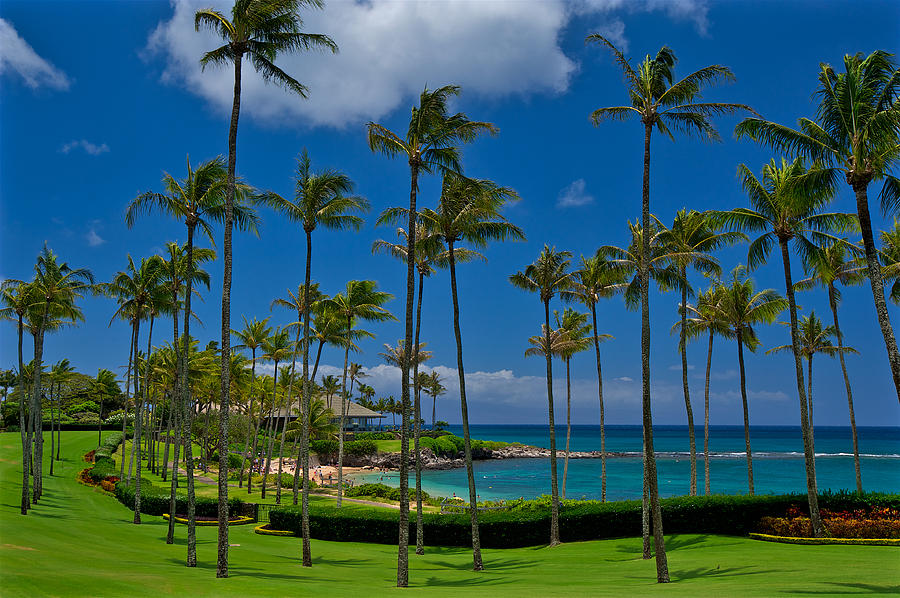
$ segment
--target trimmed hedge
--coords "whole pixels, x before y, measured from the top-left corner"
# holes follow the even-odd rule
[[[802,509],[807,500],[805,495],[677,497],[661,500],[666,533],[702,533],[726,535],[745,535],[755,530],[761,516],[784,513],[791,505]],[[636,535],[641,527],[641,501],[622,501],[602,503],[595,501],[567,501],[560,508],[560,535],[564,542],[583,541]],[[392,544],[396,542],[398,518],[397,511],[382,509],[331,509],[310,506],[310,532],[313,537],[324,540],[366,542]],[[550,517],[548,510],[519,508],[508,511],[488,511],[479,514],[481,541],[484,548],[511,548],[546,544],[549,537]],[[431,545],[468,546],[471,542],[471,529],[468,514],[441,515],[430,513],[424,515],[425,535]],[[900,503],[900,494],[869,493],[861,495],[841,492],[820,494],[820,507],[836,509],[858,508],[873,505],[894,507]],[[300,507],[283,507],[270,511],[270,520],[272,528],[300,533]],[[413,534],[415,522],[410,520],[410,529]]]
[[[749,538],[759,540],[791,544],[814,545],[866,545],[889,546],[900,546],[900,539],[886,539],[882,538],[878,539],[854,538],[803,538],[771,535],[767,534],[751,533]]]
[[[148,480],[142,479],[141,492],[141,514],[161,516],[169,511],[170,488],[166,487],[155,486]],[[203,517],[218,517],[218,499],[212,498],[196,497],[195,502],[195,515]],[[130,509],[134,510],[134,484],[127,486],[121,481],[116,484],[115,493],[117,500]],[[187,496],[180,494],[176,494],[176,514],[183,514],[187,512]],[[229,512],[241,512],[243,501],[238,498],[229,498]]]
[[[400,489],[382,484],[372,483],[367,483],[345,489],[344,496],[349,497],[367,496],[381,498],[399,502],[401,497]],[[415,489],[413,488],[408,490],[411,501],[415,501],[416,495]],[[421,491],[423,501],[427,501],[430,497],[426,491]]]
[[[356,440],[344,442],[344,455],[358,457],[370,455],[377,453],[377,445],[374,439],[367,438],[360,440]],[[315,440],[310,443],[311,450],[318,455],[336,459],[339,449],[338,440]]]

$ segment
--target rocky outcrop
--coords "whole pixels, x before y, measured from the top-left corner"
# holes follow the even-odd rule
[[[504,459],[533,458],[549,458],[550,450],[545,448],[516,444],[512,444],[502,448],[493,450],[481,449],[473,450],[473,460]],[[365,456],[345,456],[344,462],[345,466],[395,470],[400,468],[401,457],[400,453],[381,453]],[[429,448],[423,448],[421,452],[422,464],[423,469],[439,470],[465,467],[465,460],[462,452],[452,457],[436,456]],[[569,453],[571,459],[600,458],[600,451],[574,451]],[[625,456],[625,453],[617,453],[607,452],[607,457],[616,457]],[[414,455],[410,449],[409,467],[414,467]],[[565,454],[563,450],[557,450],[557,457],[562,458]]]

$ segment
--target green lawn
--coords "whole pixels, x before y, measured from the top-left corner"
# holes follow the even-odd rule
[[[314,568],[299,567],[300,540],[254,535],[252,526],[232,527],[231,579],[215,579],[215,528],[198,528],[198,568],[185,568],[185,527],[179,525],[176,545],[164,544],[166,524],[160,517],[145,517],[143,526],[132,525],[132,513],[110,496],[75,482],[74,475],[85,466],[80,455],[95,447],[96,435],[90,432],[68,432],[63,435],[64,460],[55,477],[46,479],[44,499],[26,517],[18,514],[21,472],[18,433],[0,433],[0,594],[5,597],[20,596],[292,595],[318,592],[320,596],[374,595],[395,590],[396,546],[313,541]],[[551,550],[544,547],[483,551],[487,570],[478,574],[470,571],[470,553],[464,549],[427,547],[425,556],[411,555],[410,585],[419,592],[437,596],[605,596],[661,595],[672,596],[762,596],[814,594],[900,594],[900,552],[891,547],[845,546],[798,546],[759,542],[737,537],[681,535],[667,537],[672,584],[662,586],[655,583],[654,562],[640,559],[640,540],[626,539],[567,544]]]

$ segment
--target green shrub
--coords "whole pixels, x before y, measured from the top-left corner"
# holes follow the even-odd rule
[[[73,415],[77,413],[84,412],[99,413],[99,406],[94,400],[88,400],[80,403],[72,405],[65,410],[68,415]]]
[[[336,455],[338,451],[338,441],[333,439],[329,439],[325,440],[314,440],[310,442],[310,450],[318,455]]]
[[[399,501],[401,496],[399,488],[393,487],[378,483],[367,483],[349,488],[344,492],[345,496],[352,497],[362,496],[375,497],[395,501]],[[411,501],[416,499],[415,488],[408,490]],[[424,491],[422,491],[422,498],[427,501],[431,497]]]
[[[450,440],[450,435],[444,435],[435,438],[427,437],[420,437],[420,444],[421,447],[430,449],[436,456],[452,458],[456,456],[459,452],[454,442]]]
[[[742,535],[755,531],[762,516],[784,513],[791,505],[802,509],[807,500],[805,495],[739,496],[676,497],[662,500],[663,517],[667,533],[686,533]],[[592,540],[636,535],[641,526],[641,501],[622,501],[602,503],[598,501],[567,501],[560,507],[560,535],[564,542]],[[339,541],[355,541],[392,544],[396,542],[398,515],[397,511],[382,509],[333,509],[310,506],[310,533],[317,539]],[[486,511],[479,514],[482,547],[487,548],[506,548],[541,545],[548,541],[550,522],[549,509],[534,504],[543,500],[521,502],[518,508],[505,511]],[[424,515],[425,534],[431,544],[449,546],[466,546],[471,544],[471,530],[468,514],[439,515],[430,513]],[[820,505],[824,508],[843,510],[876,506],[896,508],[900,505],[900,494],[894,494],[837,492],[820,494]],[[270,520],[272,528],[300,532],[300,509],[292,507],[282,507],[270,511]],[[347,492],[380,492],[362,485]],[[411,535],[415,524],[410,520]]]
[[[377,445],[374,439],[365,439],[363,440],[357,440],[346,442],[344,444],[344,454],[357,457],[371,455],[377,453]]]
[[[228,455],[228,465],[229,469],[240,469],[242,462],[242,456],[229,452]],[[218,464],[219,459],[219,455],[218,451],[214,451],[212,458],[212,462]]]
[[[160,516],[169,512],[170,488],[166,487],[155,486],[148,480],[142,479],[141,496],[141,513]],[[196,497],[195,502],[195,515],[203,517],[216,517],[218,513],[218,500],[214,498],[208,498]],[[133,480],[131,486],[126,486],[124,481],[116,483],[115,496],[124,505],[133,510],[135,490]],[[187,497],[176,493],[176,514],[187,514]],[[229,512],[238,512],[242,509],[243,501],[239,498],[230,498],[229,503]]]

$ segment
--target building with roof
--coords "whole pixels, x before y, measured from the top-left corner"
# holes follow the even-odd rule
[[[369,431],[376,430],[385,416],[352,401],[346,401],[346,407],[344,431],[349,432]],[[277,410],[273,417],[280,423],[283,417],[287,416],[289,423],[299,418],[300,409],[298,400],[290,408]],[[335,399],[330,407],[336,414],[332,421],[336,425],[340,425],[340,401]],[[263,425],[268,424],[268,414],[263,420]]]

